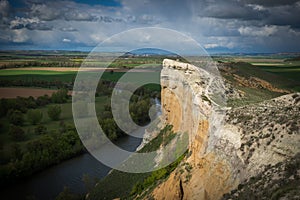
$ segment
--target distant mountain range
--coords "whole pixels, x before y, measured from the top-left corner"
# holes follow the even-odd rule
[[[125,55],[138,55],[142,56],[149,55],[164,55],[171,56],[169,55],[175,56],[176,54],[169,51],[164,50],[160,49],[152,48],[144,48],[142,49],[137,49],[130,52],[125,53]]]

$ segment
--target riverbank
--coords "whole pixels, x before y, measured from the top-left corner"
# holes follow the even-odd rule
[[[72,193],[79,194],[83,194],[87,192],[84,181],[82,180],[84,175],[88,175],[92,180],[104,178],[108,174],[111,169],[101,163],[88,153],[84,153],[73,158],[72,159],[66,160],[61,163],[48,168],[36,174],[35,174],[24,180],[19,182],[18,183],[7,188],[1,188],[1,192],[4,199],[23,199],[26,197],[35,197],[36,199],[40,199],[47,200],[54,199],[59,193],[63,191],[64,187],[68,187]],[[140,143],[142,139],[126,136],[118,139],[115,143],[119,146],[124,149],[128,149],[128,151],[134,151]]]

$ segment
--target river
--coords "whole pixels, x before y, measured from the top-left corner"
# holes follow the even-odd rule
[[[46,169],[39,173],[35,174],[27,179],[14,185],[8,188],[4,188],[1,195],[3,199],[25,199],[25,197],[33,196],[38,199],[47,200],[53,199],[62,191],[65,186],[69,187],[72,192],[77,193],[85,193],[86,191],[84,183],[82,180],[83,174],[88,174],[92,178],[96,177],[100,179],[106,176],[111,169],[100,162],[88,153],[85,153],[81,155],[71,159],[65,161],[59,164],[52,167]],[[134,151],[140,144],[142,139],[128,136],[117,139],[119,140],[114,143],[119,146],[129,151]]]
[[[1,188],[1,199],[9,200],[16,199],[25,199],[29,197],[34,197],[35,199],[48,200],[56,199],[55,198],[65,187],[69,187],[71,191],[78,194],[82,194],[86,192],[85,184],[82,180],[83,175],[87,174],[89,177],[94,178],[100,179],[104,177],[108,174],[111,169],[97,160],[91,155],[89,153],[85,153],[81,155],[65,161],[59,164],[46,169],[39,173],[35,174],[31,176],[27,179],[12,185],[7,188]],[[141,144],[142,140],[143,139],[129,136],[125,136],[120,138],[114,143],[124,149],[131,152],[135,151],[137,147]],[[161,114],[160,108],[160,104],[159,100],[155,99],[157,115]],[[142,128],[136,131],[145,132],[145,128]]]

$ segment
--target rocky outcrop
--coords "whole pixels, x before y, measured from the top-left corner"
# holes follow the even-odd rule
[[[238,184],[233,173],[235,166],[232,166],[237,155],[231,154],[233,148],[240,148],[233,140],[228,144],[229,137],[233,137],[229,128],[227,134],[221,144],[218,139],[222,134],[219,130],[223,120],[224,112],[215,100],[214,102],[212,91],[218,87],[222,87],[221,80],[202,69],[193,65],[165,59],[163,65],[163,69],[161,73],[162,97],[162,103],[163,119],[166,124],[173,124],[175,132],[181,132],[189,135],[189,157],[173,173],[168,180],[157,187],[153,192],[154,198],[161,199],[166,196],[164,194],[172,195],[172,199],[216,199],[221,198],[223,194],[229,191]],[[226,152],[223,151],[224,144],[226,147]],[[230,158],[226,159],[227,154]]]
[[[202,69],[186,63],[165,59],[163,63],[163,69],[161,73],[161,80],[162,90],[161,94],[163,118],[164,123],[174,125],[174,131],[189,135],[189,152],[187,157],[167,179],[153,190],[151,196],[157,199],[220,199],[224,194],[236,189],[238,185],[263,172],[267,166],[272,166],[284,161],[296,155],[300,150],[299,115],[299,110],[300,94],[291,94],[258,104],[232,109],[225,108],[215,101],[213,92],[216,87],[222,87],[220,79]]]

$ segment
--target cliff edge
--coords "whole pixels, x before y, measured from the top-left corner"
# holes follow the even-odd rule
[[[167,180],[159,184],[147,198],[151,196],[155,199],[221,199],[223,195],[237,189],[240,184],[246,183],[253,177],[257,176],[273,166],[292,158],[300,151],[300,135],[299,131],[300,123],[298,114],[300,110],[300,93],[290,94],[257,104],[250,105],[237,108],[229,108],[216,102],[212,91],[224,87],[220,78],[206,71],[191,64],[165,59],[163,63],[163,68],[161,74],[161,86],[162,116],[164,124],[172,124],[175,132],[180,132],[189,136],[189,151],[186,157],[182,162],[172,173]]]

